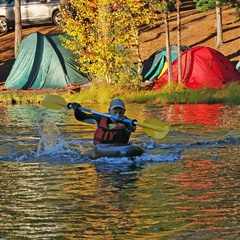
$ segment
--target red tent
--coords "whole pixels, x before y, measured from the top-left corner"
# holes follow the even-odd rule
[[[229,60],[223,54],[218,51],[208,47],[197,46],[183,52],[181,56],[182,62],[182,81],[185,87],[192,89],[195,89],[203,87],[214,88],[220,88],[224,86],[224,84],[228,83],[232,81],[240,81],[240,74]],[[168,81],[168,70],[166,70],[155,82],[152,89],[155,90],[161,89]],[[172,64],[173,76],[173,80],[176,84],[178,81],[178,58]]]

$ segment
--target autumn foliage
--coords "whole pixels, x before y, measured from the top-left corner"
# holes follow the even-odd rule
[[[66,48],[73,50],[76,55],[81,66],[81,71],[91,74],[94,80],[105,80],[109,83],[117,83],[129,78],[133,81],[138,81],[138,74],[132,70],[141,68],[141,56],[139,50],[139,33],[138,29],[140,25],[146,24],[150,24],[154,25],[158,17],[156,10],[159,9],[159,3],[155,1],[125,0],[120,0],[116,2],[112,0],[87,1],[85,0],[69,0],[70,7],[61,9],[62,21],[62,30],[71,37],[62,39]]]

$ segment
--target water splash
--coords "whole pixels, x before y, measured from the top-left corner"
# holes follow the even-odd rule
[[[38,144],[37,153],[38,155],[45,154],[49,154],[63,152],[61,151],[66,152],[67,149],[69,149],[69,147],[66,141],[64,141],[57,126],[56,125],[51,119],[45,119],[40,130],[40,140]]]

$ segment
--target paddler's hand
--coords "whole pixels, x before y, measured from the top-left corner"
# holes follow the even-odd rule
[[[123,117],[119,117],[117,121],[118,122],[124,123],[125,125],[126,130],[130,132],[134,132],[136,129],[136,124],[137,120],[132,120],[131,123],[127,123],[123,121],[126,119],[130,120],[126,117],[124,115]]]
[[[116,119],[115,121],[120,123],[124,123],[124,119],[127,119],[127,117],[123,116],[122,117],[118,117],[117,121]]]
[[[74,109],[74,110],[79,108],[80,107],[82,106],[78,103],[68,103],[67,106],[68,109]]]

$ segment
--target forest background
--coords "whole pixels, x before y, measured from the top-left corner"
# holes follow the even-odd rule
[[[190,47],[201,45],[216,48],[216,32],[215,23],[216,15],[214,9],[207,12],[201,12],[195,9],[195,3],[191,1],[182,1],[181,12],[182,29],[181,34],[181,44]],[[239,60],[240,51],[239,53],[240,38],[239,34],[240,26],[236,9],[227,7],[224,7],[222,13],[223,25],[223,44],[217,49],[222,53],[235,65]],[[139,27],[140,38],[140,52],[143,60],[148,58],[151,54],[160,48],[165,46],[166,40],[165,28],[162,19],[158,19],[155,28],[148,25],[143,25]],[[4,83],[11,69],[14,59],[14,32],[12,31],[5,35],[0,37],[1,44],[0,45],[0,81]],[[29,33],[38,31],[44,34],[49,33],[55,33],[60,31],[57,27],[50,25],[44,25],[46,26],[24,27],[22,30],[23,37],[29,34]],[[174,11],[169,14],[169,18],[170,40],[171,44],[176,44],[177,40],[176,27],[176,12]]]

